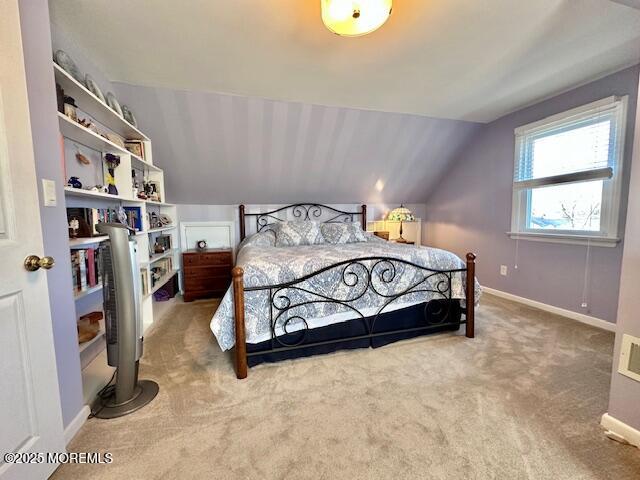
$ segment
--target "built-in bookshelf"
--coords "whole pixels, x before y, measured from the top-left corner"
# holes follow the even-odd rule
[[[78,177],[82,184],[81,188],[65,186],[65,204],[67,208],[100,210],[132,207],[139,215],[141,227],[132,237],[137,245],[137,262],[143,294],[142,303],[143,326],[145,331],[154,323],[154,311],[161,310],[154,307],[154,293],[171,281],[180,273],[179,260],[176,206],[166,202],[163,170],[153,163],[151,139],[139,129],[125,120],[54,62],[53,67],[56,82],[64,91],[64,95],[74,98],[77,109],[76,119],[59,112],[57,118],[63,143],[65,181],[72,176]],[[103,352],[106,346],[103,326],[95,338],[78,346],[85,387],[85,399],[94,395],[104,382],[97,381],[96,372],[109,372]],[[102,284],[88,285],[75,283],[75,289],[68,294],[73,296],[76,307],[76,320],[89,312],[102,310]],[[69,248],[71,253],[99,249],[101,243],[109,239],[105,236],[92,232],[91,236],[77,236],[70,228]],[[121,163],[112,172],[118,194],[107,193],[98,185],[105,185],[104,172],[104,158],[106,154],[116,155]],[[153,183],[156,197],[143,199],[138,197],[134,183]],[[125,147],[127,141],[137,141],[142,147],[134,154]],[[153,247],[161,236],[162,242],[171,244],[163,252]],[[157,219],[163,217],[170,220],[170,224],[150,224],[150,217]],[[78,161],[76,153],[80,153],[89,163]],[[155,281],[151,278],[155,270]]]

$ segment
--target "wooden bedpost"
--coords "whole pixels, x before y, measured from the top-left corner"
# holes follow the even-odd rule
[[[232,279],[234,307],[235,329],[235,365],[236,375],[238,379],[243,379],[247,377],[248,371],[246,349],[245,322],[244,315],[244,297],[243,274],[243,268],[235,266],[232,270]]]
[[[367,225],[367,208],[366,204],[363,204],[361,207],[362,214],[361,212],[362,220],[362,228],[365,232],[366,231]]]
[[[476,255],[473,253],[467,253],[466,258],[466,289],[465,293],[466,299],[466,337],[470,338],[474,338],[475,334],[474,328],[475,312],[475,263]]]
[[[240,226],[239,224],[240,232],[240,241],[244,240],[246,232],[245,229],[246,228],[245,223],[245,205],[240,203],[239,208],[239,216]]]

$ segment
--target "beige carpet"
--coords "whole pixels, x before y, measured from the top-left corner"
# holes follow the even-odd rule
[[[397,343],[377,350],[359,350],[250,368],[248,380],[235,380],[229,355],[221,353],[207,326],[217,303],[210,301],[175,305],[148,335],[140,377],[157,380],[161,391],[153,403],[137,413],[117,420],[89,420],[70,445],[70,450],[111,452],[115,461],[109,465],[65,465],[56,472],[55,479],[269,479],[276,478],[305,479],[541,479],[640,479],[640,450],[607,440],[598,424],[600,415],[607,410],[613,334],[486,295],[477,315],[477,339],[470,340],[458,335],[444,334]]]

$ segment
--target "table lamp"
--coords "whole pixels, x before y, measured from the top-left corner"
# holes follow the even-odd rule
[[[411,222],[415,220],[415,218],[412,212],[401,204],[400,207],[393,209],[388,215],[387,220],[396,221],[400,221],[400,225],[399,238],[394,241],[401,243],[407,243],[407,240],[402,237],[403,229],[403,221],[407,221]]]

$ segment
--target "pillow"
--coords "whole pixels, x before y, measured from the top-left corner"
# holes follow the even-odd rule
[[[325,243],[317,222],[311,221],[283,221],[272,226],[276,236],[275,247],[292,246],[313,245]]]
[[[323,223],[320,227],[323,236],[326,242],[332,244],[341,244],[363,242],[367,241],[364,230],[363,232],[360,222],[352,222],[348,223]]]
[[[249,236],[244,239],[239,246],[238,251],[245,247],[250,246],[257,246],[262,247],[275,246],[275,233],[270,230],[266,230],[268,231],[259,232]]]

